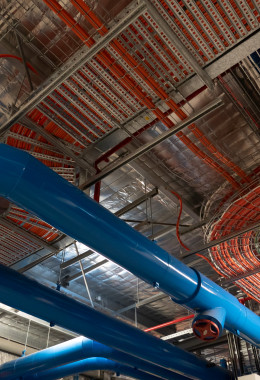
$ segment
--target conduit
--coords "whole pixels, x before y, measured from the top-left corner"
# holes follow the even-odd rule
[[[260,318],[241,304],[234,297],[196,270],[188,267],[120,220],[93,200],[31,156],[27,153],[8,146],[0,144],[0,187],[1,195],[44,220],[48,223],[117,263],[148,283],[159,288],[172,297],[174,301],[184,305],[199,312],[217,308],[224,308],[226,312],[225,328],[235,334],[245,338],[260,348]]]
[[[134,367],[168,380],[187,380],[186,377],[139,359],[84,337],[79,337],[26,356],[19,358],[3,364],[0,367],[0,379],[10,380],[22,377],[26,376],[26,378],[37,372],[47,371],[53,368],[72,362],[94,357],[100,357],[113,360],[120,363]],[[41,372],[41,378],[43,375]]]
[[[154,113],[156,117],[160,120],[169,128],[173,127],[173,123],[169,118],[165,118],[163,112],[155,105],[151,99],[133,79],[125,71],[112,57],[107,51],[103,50],[96,55],[96,57],[123,85],[128,90],[144,105]],[[147,72],[145,68],[136,61],[118,41],[115,39],[109,44],[120,56],[140,77],[172,110],[183,121],[187,116],[168,95],[159,85]],[[84,43],[90,47],[95,44],[95,40],[90,36],[56,0],[43,0],[47,6],[55,12],[61,20],[63,20]],[[225,157],[214,147],[212,143],[207,144],[207,139],[197,127],[193,125],[191,130],[207,149],[221,161],[233,170],[239,175],[243,175],[243,178],[247,179],[246,175],[240,168]],[[233,187],[238,188],[239,186],[226,170],[225,170],[210,157],[203,152],[194,144],[193,149],[191,149],[191,144],[184,139],[181,141],[196,155],[202,159],[210,166],[231,183]],[[101,22],[91,9],[81,0],[70,0],[74,5],[85,18],[89,22],[94,26],[101,35],[108,34],[108,29]],[[98,195],[99,188],[96,191],[96,199]],[[149,9],[152,7],[149,4]]]

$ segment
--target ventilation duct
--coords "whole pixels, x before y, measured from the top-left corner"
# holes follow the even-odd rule
[[[22,376],[24,380],[37,372],[40,372],[40,377],[44,379],[42,371],[46,372],[53,368],[61,366],[71,362],[76,362],[87,358],[100,357],[112,360],[127,365],[134,367],[164,379],[172,380],[174,376],[174,380],[185,380],[188,378],[160,367],[134,357],[84,337],[79,337],[24,357],[19,358],[3,364],[0,367],[0,379],[11,380]]]
[[[150,284],[160,289],[171,296],[174,302],[185,305],[203,316],[213,315],[213,322],[218,325],[220,330],[224,327],[233,333],[242,337],[260,348],[260,318],[254,313],[239,303],[237,299],[196,270],[187,266],[127,225],[78,189],[59,176],[29,154],[6,145],[0,144],[0,194],[15,203],[31,212],[60,230],[105,256]],[[219,308],[224,309],[223,313],[218,312]],[[217,319],[221,313],[221,320]]]
[[[229,380],[233,379],[232,374],[220,367],[216,366],[212,367],[210,363],[146,333],[136,328],[97,311],[64,295],[58,291],[50,289],[31,279],[7,267],[0,265],[0,301],[12,307],[49,322],[52,326],[56,324],[64,328],[79,334],[90,338],[131,355],[186,376],[191,379],[202,380]]]

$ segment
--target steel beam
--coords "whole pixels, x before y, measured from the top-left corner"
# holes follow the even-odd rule
[[[154,185],[159,186],[159,191],[163,194],[176,205],[179,205],[177,198],[172,194],[171,190],[174,190],[174,188],[169,189],[171,188],[167,185],[169,184],[153,171],[146,166],[141,160],[136,160],[133,162],[131,162],[130,166],[149,181]],[[184,200],[183,201],[183,210],[191,217],[196,221],[200,220],[199,219],[199,216],[194,210],[190,204]]]
[[[75,280],[82,276],[83,274],[83,273],[85,274],[89,273],[103,265],[107,263],[110,260],[105,259],[83,270],[83,272],[82,271],[78,272],[72,276],[66,277],[66,282],[70,282]],[[79,256],[78,255],[78,260],[80,260]]]
[[[88,250],[78,256],[75,257],[62,263],[61,263],[60,267],[62,270],[76,263],[80,260],[84,259],[94,254],[94,251],[92,250]]]
[[[193,333],[193,329],[191,328],[189,329],[183,330],[176,333],[171,334],[163,337],[161,339],[165,341],[179,337],[185,335],[192,335]]]
[[[87,170],[91,173],[94,173],[94,168],[83,159],[79,158],[72,150],[56,137],[54,136],[50,133],[27,117],[25,117],[21,120],[20,124],[24,125],[26,127],[31,129],[39,134],[52,144],[64,154],[69,157],[83,169]]]
[[[18,35],[15,30],[15,34],[19,49],[22,60],[26,74],[29,84],[31,92],[32,91],[34,90],[33,85],[29,71],[28,67],[26,63],[26,60],[22,44],[22,42],[19,35]]]
[[[47,144],[29,137],[12,132],[8,132],[8,137],[11,137],[17,140],[25,142],[31,145],[39,147],[45,150],[47,150],[56,153],[61,153],[59,149],[57,149],[52,145]]]
[[[135,208],[141,204],[149,198],[154,196],[158,194],[158,190],[159,189],[155,188],[154,189],[146,194],[145,194],[128,205],[117,211],[114,215],[118,217],[130,211]],[[91,256],[94,252],[93,250],[87,250],[87,251],[71,259],[66,261],[61,264],[61,269],[64,269],[84,258]]]
[[[116,311],[117,312],[112,313],[112,315],[119,314],[121,314],[132,309],[137,308],[141,306],[155,302],[162,299],[169,298],[168,296],[161,292],[157,294],[153,296],[152,296],[140,301],[125,307]]]
[[[228,285],[226,284],[232,283],[237,281],[248,277],[256,274],[260,273],[260,266],[259,266],[255,268],[255,269],[244,272],[236,276],[234,276],[230,278],[226,279],[223,281],[221,281],[221,286]]]
[[[140,205],[148,199],[158,195],[158,188],[154,188],[153,190],[145,194],[134,201],[128,205],[127,205],[115,213],[116,216],[119,217],[123,215]]]
[[[91,178],[86,182],[79,187],[83,190],[93,185],[103,179],[116,170],[129,163],[149,151],[157,145],[170,137],[201,118],[207,115],[214,110],[224,105],[221,99],[217,98],[217,99],[211,102],[200,110],[195,112],[189,117],[172,128],[166,131],[151,141],[143,145],[137,149],[133,152],[122,158],[115,163],[108,166],[102,170],[102,171]]]
[[[238,231],[236,231],[219,239],[214,240],[202,246],[201,248],[197,249],[194,250],[183,256],[182,255],[182,259],[185,259],[197,253],[201,252],[217,245],[231,239],[240,235],[247,232],[257,228],[260,227],[260,222],[256,222],[258,223],[253,224],[242,229]]]
[[[231,67],[235,65],[255,51],[259,45],[260,35],[260,31],[258,31],[253,34],[247,38],[242,41],[231,49],[225,52],[220,56],[218,56],[214,62],[210,63],[204,67],[204,71],[213,79],[217,78],[217,76],[223,73]],[[185,97],[196,91],[201,88],[201,82],[197,76],[194,76],[178,86],[177,90]]]
[[[212,218],[208,218],[199,222],[186,227],[184,225],[180,231],[180,235],[183,236],[195,230],[204,226],[209,222],[210,222]],[[175,231],[175,227],[173,226],[169,226],[157,232],[150,236],[149,235],[149,239],[154,240],[156,240],[166,235]]]

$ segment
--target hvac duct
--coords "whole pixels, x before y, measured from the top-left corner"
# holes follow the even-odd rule
[[[196,270],[188,267],[117,218],[78,189],[59,176],[29,154],[6,145],[0,144],[0,194],[9,200],[26,209],[60,230],[87,245],[128,270],[145,281],[169,294],[175,302],[185,305],[200,314],[206,311],[209,315],[211,310],[222,308],[225,312],[225,317],[220,321],[216,321],[220,328],[224,327],[233,333],[242,337],[260,348],[260,318],[251,311],[239,303],[237,299]]]
[[[0,366],[0,379],[11,380],[21,376],[26,378],[38,372],[45,372],[53,368],[72,362],[94,357],[100,357],[113,360],[114,361],[137,368],[141,370],[168,380],[185,380],[188,378],[139,359],[87,338],[79,337],[24,357],[19,358],[6,363]]]
[[[115,362],[105,358],[94,358],[85,359],[74,363],[72,363],[46,371],[41,372],[31,376],[27,376],[23,377],[23,380],[53,380],[58,379],[62,377],[93,370],[109,370],[113,371],[117,373],[117,375],[121,374],[132,377],[136,379],[147,380],[159,380],[158,376],[154,376],[138,370],[139,369],[129,367]]]
[[[46,287],[7,267],[0,265],[0,301],[17,309],[49,322],[52,325],[56,324],[67,329],[96,340],[104,344],[139,358],[184,375],[191,379],[202,380],[231,380],[233,378],[231,373],[217,366],[212,367],[210,363],[148,334],[136,328],[97,311],[64,295],[60,292]]]
[[[0,158],[2,163],[0,171],[0,191],[3,196],[38,216],[55,227],[85,244],[127,269],[142,279],[172,296],[174,301],[187,306],[201,313],[221,307],[225,310],[225,317],[221,321],[215,320],[220,330],[224,327],[233,333],[242,337],[259,347],[260,343],[260,318],[242,305],[235,298],[194,269],[188,267],[134,230],[88,197],[37,160],[28,154],[5,145],[0,144]],[[103,239],[99,239],[101,232]]]

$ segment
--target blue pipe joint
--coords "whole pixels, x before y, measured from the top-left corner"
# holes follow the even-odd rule
[[[226,314],[226,310],[221,307],[216,307],[216,308],[204,311],[196,316],[193,321],[192,326],[194,335],[198,338],[204,341],[212,341],[217,339],[222,333],[224,327]]]

